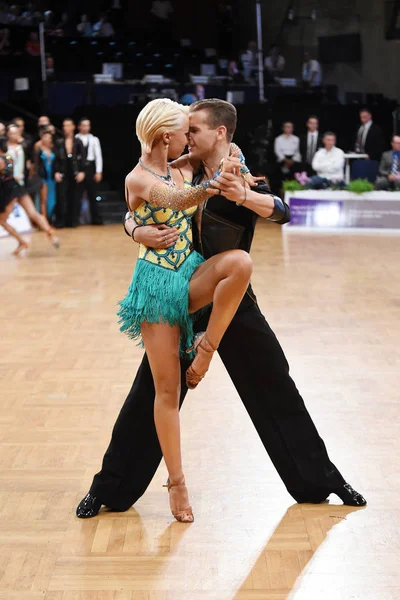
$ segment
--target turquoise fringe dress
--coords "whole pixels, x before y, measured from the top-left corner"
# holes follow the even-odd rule
[[[142,322],[155,323],[167,323],[172,326],[179,326],[181,330],[180,352],[183,356],[194,341],[193,326],[195,314],[189,315],[189,282],[196,268],[204,262],[204,258],[193,249],[192,227],[191,220],[198,207],[196,206],[183,210],[176,210],[153,206],[145,201],[134,211],[133,216],[136,222],[141,225],[164,224],[178,229],[180,235],[174,246],[164,250],[156,250],[139,244],[139,254],[131,283],[126,296],[120,303],[118,312],[120,329],[132,339],[137,339],[142,347],[141,326]]]

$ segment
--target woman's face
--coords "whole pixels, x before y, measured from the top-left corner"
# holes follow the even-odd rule
[[[46,133],[41,136],[41,138],[42,144],[47,147],[51,147],[52,143],[52,137],[51,133]]]
[[[179,129],[169,132],[170,137],[170,141],[168,153],[168,159],[175,159],[181,156],[187,144],[187,136],[189,128],[189,119],[188,115],[183,115],[181,125]]]

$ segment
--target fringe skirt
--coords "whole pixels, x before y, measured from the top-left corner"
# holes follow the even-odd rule
[[[131,338],[139,341],[139,345],[143,346],[140,327],[143,322],[154,323],[167,323],[172,326],[179,326],[181,331],[180,353],[187,356],[186,349],[192,346],[194,338],[193,329],[193,320],[199,313],[189,314],[189,282],[196,268],[204,262],[204,258],[196,251],[192,251],[177,271],[171,270],[142,259],[138,259],[130,286],[127,294],[123,300],[119,302],[119,309],[118,313],[120,330],[125,333]]]

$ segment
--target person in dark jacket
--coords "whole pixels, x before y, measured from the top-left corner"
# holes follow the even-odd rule
[[[272,461],[289,492],[297,502],[321,503],[333,492],[347,505],[365,506],[366,500],[349,485],[329,458],[326,448],[289,373],[289,366],[279,342],[259,309],[254,292],[250,285],[240,306],[221,342],[218,352]],[[79,518],[91,518],[98,514],[102,505],[118,511],[128,510],[145,492],[159,465],[162,456],[153,416],[155,392],[149,363],[146,354],[115,424],[110,444],[104,456],[101,470],[94,478],[89,492],[78,505],[76,513]],[[209,198],[199,209],[194,221],[194,246],[206,259],[221,252],[234,248],[250,251],[258,215],[282,225],[290,220],[289,206],[275,196],[273,210],[266,210],[262,195],[271,193],[266,183],[258,184],[259,200],[242,204],[243,188],[241,177],[230,174],[213,183],[221,189],[221,194]],[[217,168],[221,158],[229,155],[229,144],[221,143],[215,151],[215,132],[222,126],[233,133],[236,126],[236,112],[230,104],[220,100],[202,100],[193,104],[190,109],[189,147],[191,158],[200,160],[200,167],[193,183],[197,184],[210,176],[210,165]],[[128,213],[124,229],[137,241],[156,248],[172,247],[180,233],[165,226],[148,227],[135,225]],[[181,359],[181,406],[188,391],[185,378],[188,361]],[[195,331],[204,331],[210,314],[208,310],[195,325]]]
[[[64,119],[62,127],[64,135],[64,138],[55,142],[55,158],[54,175],[57,186],[56,196],[57,200],[55,212],[56,216],[55,223],[56,227],[75,227],[79,225],[79,221],[81,206],[82,190],[82,183],[85,177],[85,151],[81,140],[75,137],[75,124],[73,119]]]
[[[383,133],[380,127],[373,122],[371,112],[367,107],[360,110],[360,118],[361,124],[357,131],[355,143],[355,152],[363,154],[367,154],[371,161],[380,161],[383,152],[385,148],[385,145]]]

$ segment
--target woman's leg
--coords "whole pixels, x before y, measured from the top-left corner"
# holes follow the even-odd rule
[[[60,245],[58,238],[54,234],[54,229],[52,228],[44,215],[42,215],[36,211],[34,204],[30,196],[26,194],[17,200],[19,202],[26,212],[30,220],[42,230],[46,233],[53,246],[58,249]]]
[[[169,475],[170,483],[182,482],[179,486],[170,487],[170,498],[172,513],[178,518],[177,513],[184,513],[179,520],[192,521],[187,491],[184,481],[181,453],[179,409],[181,373],[179,352],[180,340],[180,329],[163,323],[142,323],[141,332],[153,377],[155,389],[154,419],[158,437]]]
[[[11,203],[7,205],[4,212],[0,214],[0,225],[12,236],[18,241],[19,245],[13,253],[15,256],[19,255],[22,250],[28,248],[28,245],[24,239],[12,226],[7,223],[7,220],[12,211],[12,210],[16,203],[16,200]]]
[[[190,282],[189,297],[189,309],[191,313],[196,311],[212,302],[213,306],[206,332],[206,338],[202,344],[204,352],[197,352],[192,366],[196,374],[201,378],[206,372],[212,357],[212,351],[217,348],[225,332],[237,310],[249,284],[252,272],[252,261],[249,254],[241,250],[231,250],[211,257],[196,270]]]

